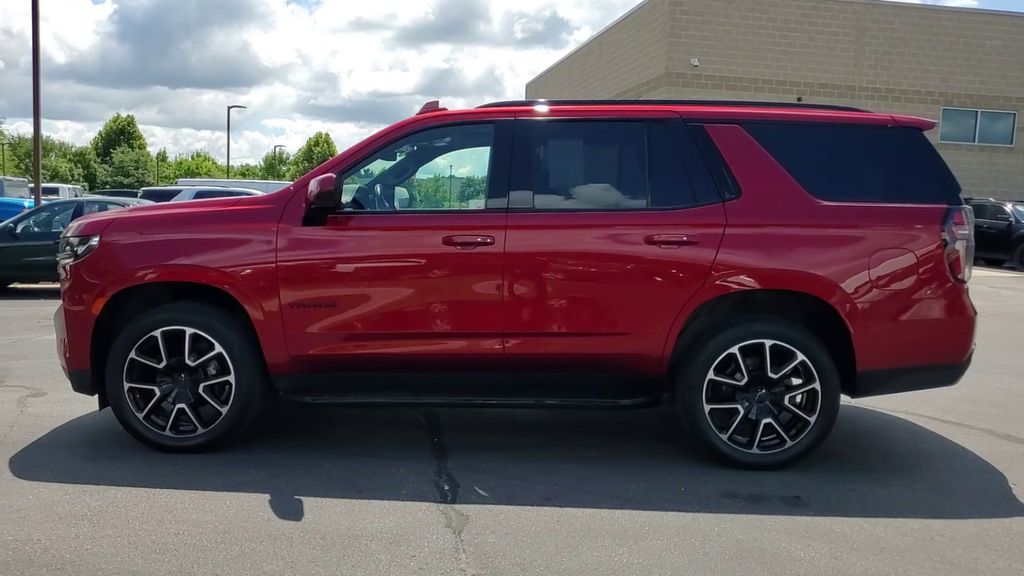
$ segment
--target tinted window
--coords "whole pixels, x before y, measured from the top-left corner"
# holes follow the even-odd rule
[[[646,127],[644,122],[524,121],[517,124],[516,149],[509,205],[516,208],[597,210],[606,209],[639,209],[649,206],[649,194],[646,175]]]
[[[201,190],[196,192],[193,198],[197,200],[202,199],[207,199],[227,197],[238,196],[239,194],[235,192],[227,190]]]
[[[841,202],[913,203],[960,205],[960,187],[948,167],[921,131],[917,129],[839,125],[774,124],[747,124],[744,128],[811,194],[823,200]]]
[[[972,208],[974,213],[975,219],[990,219],[993,213],[993,206],[989,204],[972,204]]]
[[[143,190],[138,198],[155,202],[169,202],[182,191],[179,189],[160,189],[158,190]]]
[[[41,195],[44,197],[60,197],[60,188],[53,186],[43,186],[41,189]]]
[[[470,210],[485,209],[487,205],[495,127],[491,124],[475,124],[439,127],[423,131],[402,139],[383,148],[343,175],[343,201],[345,210],[380,211],[445,210]]]

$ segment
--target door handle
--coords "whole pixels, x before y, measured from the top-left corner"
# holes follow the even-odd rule
[[[486,235],[454,235],[452,236],[445,236],[442,240],[442,244],[446,246],[453,247],[460,250],[471,250],[480,247],[491,246],[495,245],[495,237]]]
[[[649,245],[656,246],[667,249],[698,244],[700,239],[694,235],[676,234],[655,234],[644,237],[644,242]]]

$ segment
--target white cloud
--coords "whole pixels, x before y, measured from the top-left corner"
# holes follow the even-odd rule
[[[115,112],[135,113],[154,151],[165,146],[172,155],[203,148],[223,158],[225,106],[244,103],[250,109],[233,115],[233,161],[255,161],[277,143],[294,151],[315,131],[328,130],[343,149],[387,124],[413,113],[424,100],[439,98],[448,107],[474,106],[492,99],[522,98],[526,81],[641,1],[637,0],[390,0],[386,2],[357,2],[349,0],[64,0],[42,3],[43,90],[44,130],[53,135],[83,144]],[[0,112],[14,129],[27,131],[31,112],[29,2],[4,0],[0,6]],[[946,5],[977,6],[976,0],[946,0]]]

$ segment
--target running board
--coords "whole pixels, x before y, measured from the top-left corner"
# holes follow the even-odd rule
[[[346,373],[342,374],[291,375],[271,377],[274,388],[285,399],[306,403],[358,406],[410,406],[518,408],[637,408],[657,406],[667,390],[664,381],[630,376],[545,374],[424,374]]]

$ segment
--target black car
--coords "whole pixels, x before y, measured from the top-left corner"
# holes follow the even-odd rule
[[[1009,261],[1019,270],[1024,271],[1024,201],[1009,201],[990,199],[970,199],[969,203],[973,208],[975,220],[976,256],[989,265],[1002,266]]]
[[[73,220],[87,214],[121,209],[151,202],[130,198],[102,197],[90,197],[53,201],[23,213],[0,224],[0,288],[16,282],[31,283],[56,281],[58,277],[56,257],[60,236],[65,227]]]

